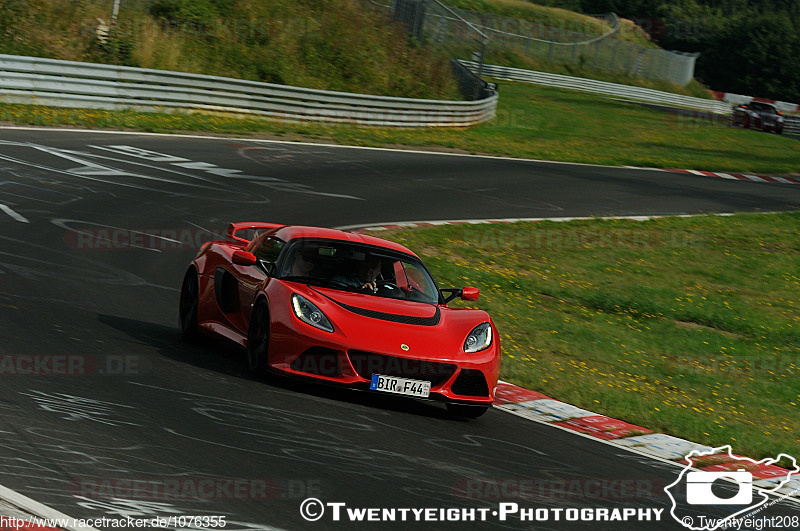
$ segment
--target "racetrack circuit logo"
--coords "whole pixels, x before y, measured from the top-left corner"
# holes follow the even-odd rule
[[[775,459],[765,459],[758,461],[746,457],[734,456],[731,452],[731,446],[728,445],[706,451],[694,450],[684,457],[688,465],[681,472],[678,478],[664,489],[672,501],[671,516],[685,527],[694,531],[712,531],[721,527],[727,528],[752,515],[769,500],[769,494],[774,494],[791,480],[793,475],[800,472],[795,459],[787,454],[781,454]],[[766,468],[774,469],[769,488],[754,489],[752,471]],[[782,458],[790,459],[792,463],[792,470],[785,470],[771,466]],[[704,506],[713,509],[716,515],[696,516],[697,511]],[[788,495],[778,496],[776,502],[784,498]],[[697,467],[703,467],[707,470],[692,470]],[[727,516],[717,516],[723,510]],[[694,516],[688,514],[690,508]],[[719,463],[710,466],[709,463]]]

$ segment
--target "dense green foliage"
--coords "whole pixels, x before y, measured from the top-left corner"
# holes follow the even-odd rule
[[[716,90],[798,102],[800,98],[800,33],[796,28],[800,22],[800,0],[680,0],[674,3],[662,0],[580,0],[584,12],[612,11],[650,26],[654,36],[663,48],[702,53],[697,62],[696,77]]]
[[[359,0],[156,0],[151,1],[123,0],[116,27],[107,42],[101,43],[95,33],[99,17],[110,23],[112,1],[108,0],[0,0],[0,53],[5,53],[183,71],[332,90],[421,98],[461,99],[447,56],[409,41],[405,28],[386,17],[386,10]]]

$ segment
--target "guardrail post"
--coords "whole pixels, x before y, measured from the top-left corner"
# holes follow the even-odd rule
[[[632,68],[635,63],[634,62],[635,60],[633,56],[634,52],[636,51],[633,46],[630,46],[628,50],[628,64],[631,66],[628,68]]]
[[[480,59],[478,65],[478,70],[476,74],[477,77],[473,100],[477,100],[480,99],[482,86],[482,78],[484,66],[484,59],[488,43],[487,41],[483,41],[481,46]]]
[[[112,6],[111,25],[112,27],[116,26],[119,10],[121,0],[114,0],[113,7]]]
[[[609,69],[612,70],[615,68],[615,65],[617,53],[620,45],[620,43],[618,40],[615,45],[613,47],[612,55]]]
[[[576,34],[574,37],[573,41],[573,46],[572,61],[573,63],[577,63],[577,56],[578,46],[579,36]]]

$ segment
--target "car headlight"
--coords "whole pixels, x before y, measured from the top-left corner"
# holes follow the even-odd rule
[[[305,323],[325,331],[330,332],[334,331],[333,327],[329,320],[319,308],[305,298],[297,294],[292,294],[292,307],[296,316]]]
[[[468,353],[472,353],[481,351],[489,347],[492,342],[492,329],[490,323],[486,322],[477,326],[469,333],[464,344],[464,351]]]

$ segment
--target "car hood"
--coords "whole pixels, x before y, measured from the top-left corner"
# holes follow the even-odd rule
[[[436,326],[441,319],[441,310],[438,305],[380,297],[367,294],[355,293],[332,289],[316,288],[312,290],[324,297],[346,311],[366,317],[408,324],[417,324],[423,326]]]

